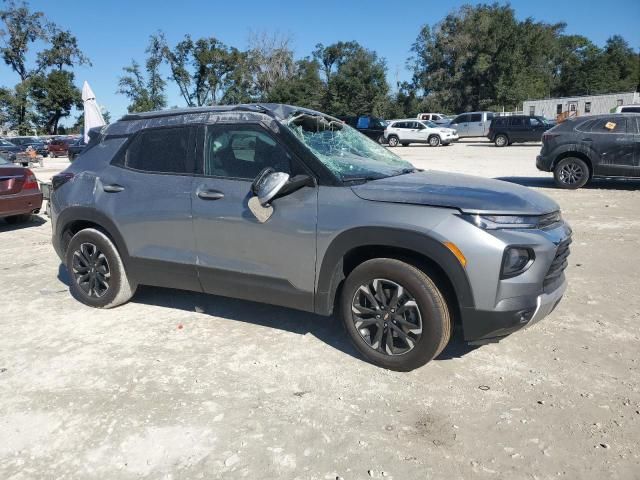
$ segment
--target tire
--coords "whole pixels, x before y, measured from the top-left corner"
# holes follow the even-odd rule
[[[428,142],[431,147],[436,147],[440,145],[441,141],[440,137],[436,135],[431,135],[433,136],[429,137]]]
[[[6,217],[5,216],[5,221],[10,224],[17,224],[26,223],[32,220],[32,215],[30,214],[23,214],[21,215],[17,215]]]
[[[494,142],[496,147],[504,147],[510,145],[507,135],[500,134],[495,137],[495,138]]]
[[[564,189],[577,189],[583,187],[589,180],[590,174],[588,165],[582,159],[575,157],[567,157],[558,162],[554,169],[554,179],[557,186]]]
[[[114,244],[103,232],[89,227],[76,233],[70,241],[65,254],[65,264],[71,280],[70,290],[74,298],[87,305],[98,308],[113,308],[130,300],[136,289],[136,285],[132,285],[127,276],[126,271],[120,256]],[[81,282],[81,277],[89,276],[88,282]],[[101,281],[92,280],[92,278],[97,279]]]
[[[399,142],[398,136],[392,135],[388,137],[388,143],[390,147],[394,147],[398,146]]]
[[[385,141],[384,135],[380,135],[377,139],[377,144],[378,142],[381,146],[382,145],[386,142]]]
[[[395,259],[381,258],[363,262],[350,273],[343,287],[340,300],[340,311],[343,323],[353,344],[366,360],[380,367],[398,371],[409,371],[424,365],[441,353],[451,337],[451,321],[445,299],[428,275],[410,264]],[[394,292],[401,293],[394,308]],[[380,308],[375,310],[372,297]],[[403,309],[401,317],[396,313]],[[398,329],[404,334],[404,338],[399,334]],[[389,338],[388,332],[394,332]]]

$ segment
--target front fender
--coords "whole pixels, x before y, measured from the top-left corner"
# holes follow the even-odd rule
[[[315,312],[324,315],[328,315],[332,312],[337,289],[344,278],[343,269],[343,260],[348,252],[358,247],[375,246],[391,247],[410,251],[420,256],[425,257],[439,266],[448,278],[454,289],[460,307],[474,307],[474,302],[469,280],[465,271],[451,251],[438,241],[423,234],[413,231],[394,228],[376,227],[357,227],[340,233],[330,244],[321,262],[318,275],[315,302]]]

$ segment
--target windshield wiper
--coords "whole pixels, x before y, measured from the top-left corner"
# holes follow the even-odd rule
[[[385,177],[366,176],[362,176],[358,177],[354,176],[355,177],[349,177],[343,178],[342,182],[349,183],[364,183],[375,180],[378,180]]]
[[[418,172],[422,171],[422,170],[414,168],[406,168],[404,169],[403,169],[399,172],[392,175],[390,176],[392,177],[407,174]]]

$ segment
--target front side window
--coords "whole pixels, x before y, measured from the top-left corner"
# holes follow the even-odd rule
[[[542,122],[536,118],[532,117],[529,120],[531,126],[533,127],[537,127],[542,125]]]
[[[278,171],[292,175],[292,159],[288,152],[266,133],[256,128],[249,127],[223,128],[210,127],[207,132],[205,144],[205,157],[204,174],[210,176],[252,180],[265,168],[270,167]]]
[[[462,114],[464,115],[460,115],[454,119],[451,123],[453,124],[457,124],[466,123],[469,121],[469,117],[471,117],[467,114]]]
[[[148,172],[165,173],[190,174],[194,172],[192,145],[190,138],[190,127],[176,127],[174,128],[166,128],[143,130],[134,138],[126,150],[124,162],[127,168]]]
[[[337,177],[343,181],[356,180],[367,180],[388,177],[414,171],[414,167],[409,163],[359,132],[347,126],[328,117],[303,113],[295,115],[283,122],[292,132],[314,155],[321,162]]]

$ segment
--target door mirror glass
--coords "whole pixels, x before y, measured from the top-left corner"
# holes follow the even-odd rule
[[[289,174],[282,172],[277,172],[272,168],[265,168],[256,178],[252,184],[252,192],[258,197],[259,203],[263,206],[267,206],[270,202],[282,189],[287,183],[290,177]]]

